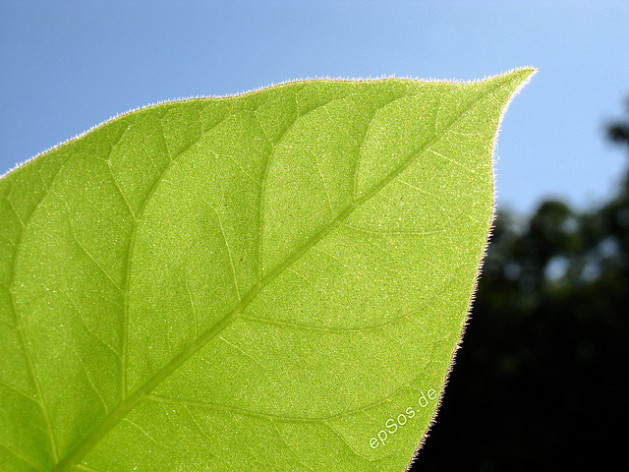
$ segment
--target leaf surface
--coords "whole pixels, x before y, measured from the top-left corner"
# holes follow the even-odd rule
[[[235,97],[166,103],[123,115],[34,159],[0,179],[0,462],[4,471],[70,471],[404,471],[432,419],[465,322],[492,216],[492,150],[499,120],[512,94],[533,72],[525,69],[483,81],[466,84],[404,80],[295,82]]]

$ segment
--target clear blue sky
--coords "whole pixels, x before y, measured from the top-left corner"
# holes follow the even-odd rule
[[[526,212],[545,196],[561,196],[581,206],[608,196],[626,163],[621,152],[604,143],[603,122],[621,113],[624,98],[629,95],[629,1],[508,1],[394,1],[343,0],[221,1],[0,1],[0,9],[0,173],[118,113],[147,104],[181,97],[231,94],[291,79],[310,77],[360,77],[401,76],[444,79],[475,79],[523,66],[536,66],[541,71],[511,106],[500,135],[497,166],[499,203]]]

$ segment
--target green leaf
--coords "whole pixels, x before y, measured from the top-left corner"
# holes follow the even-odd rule
[[[291,83],[235,97],[166,103],[123,115],[32,160],[0,180],[0,462],[7,471],[404,471],[432,419],[465,322],[492,216],[492,148],[500,117],[511,96],[533,71],[528,68],[476,83],[423,82],[412,80],[339,81],[321,80]]]

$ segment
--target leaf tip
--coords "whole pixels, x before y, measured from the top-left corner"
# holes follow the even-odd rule
[[[516,87],[516,90],[520,90],[522,88],[531,80],[533,76],[537,74],[538,69],[530,66],[512,70],[506,73],[504,77],[510,79]]]

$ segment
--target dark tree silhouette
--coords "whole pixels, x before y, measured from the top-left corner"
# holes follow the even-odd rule
[[[557,200],[544,201],[528,219],[519,220],[504,211],[499,212],[468,329],[436,423],[412,471],[528,471],[551,466],[559,470],[584,470],[593,458],[600,465],[611,456],[621,456],[627,393],[623,389],[626,372],[624,361],[628,333],[629,281],[629,172],[625,173],[617,190],[609,200],[590,210],[578,211]],[[607,126],[607,138],[629,151],[629,100],[626,116]]]

